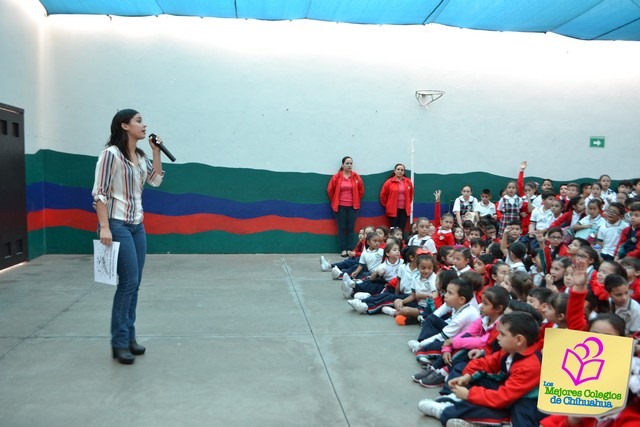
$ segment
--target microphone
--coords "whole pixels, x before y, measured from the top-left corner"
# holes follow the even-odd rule
[[[157,142],[157,136],[153,133],[152,132],[149,136],[151,140],[151,142],[157,145],[161,150],[171,161],[171,162],[175,162],[176,159],[165,146],[163,143],[161,143]]]

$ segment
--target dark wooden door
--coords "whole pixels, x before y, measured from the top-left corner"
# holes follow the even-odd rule
[[[24,141],[24,110],[0,103],[0,257],[0,270],[28,260],[28,244],[26,201],[25,152]]]

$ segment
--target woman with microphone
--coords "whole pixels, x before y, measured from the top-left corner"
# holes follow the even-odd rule
[[[143,224],[142,193],[145,182],[155,187],[160,186],[164,175],[161,162],[161,138],[154,143],[149,139],[153,160],[149,159],[143,150],[137,147],[138,141],[145,139],[147,127],[138,111],[126,109],[117,112],[111,123],[111,135],[97,162],[92,193],[99,224],[98,232],[101,243],[110,246],[114,241],[120,243],[118,258],[117,271],[119,279],[113,301],[111,324],[111,341],[113,358],[124,364],[133,364],[136,355],[143,355],[147,349],[136,342],[135,323],[138,292],[146,255],[146,237]]]

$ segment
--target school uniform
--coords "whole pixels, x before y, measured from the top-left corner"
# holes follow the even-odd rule
[[[480,316],[478,309],[468,302],[457,310],[455,310],[445,304],[437,309],[434,313],[428,316],[423,323],[421,332],[418,339],[422,347],[416,353],[417,358],[427,356],[438,357],[441,353],[442,344],[445,340],[455,336],[465,329]],[[446,315],[451,315],[446,321],[441,319]]]
[[[639,302],[640,302],[640,277],[639,277],[629,284],[630,296],[635,300]]]
[[[458,401],[443,410],[440,419],[444,426],[449,419],[459,418],[469,422],[492,423],[498,424],[510,423],[515,426],[538,426],[540,420],[546,416],[537,409],[537,401],[542,355],[533,344],[521,353],[509,354],[503,350],[484,357],[470,361],[463,371],[463,375],[468,374],[472,376],[472,381],[467,400]]]
[[[477,211],[480,217],[484,217],[488,216],[492,218],[496,213],[496,208],[495,204],[490,202],[488,205],[484,205],[481,201],[477,205]]]
[[[613,260],[621,236],[624,229],[630,225],[620,219],[617,223],[612,224],[607,221],[598,228],[596,240],[601,240],[602,242],[601,256],[608,260]]]
[[[455,246],[455,239],[452,230],[442,230],[442,228],[438,228],[438,229],[434,235],[433,239],[435,243],[437,249],[444,246]]]
[[[502,217],[500,223],[500,228],[497,233],[501,236],[507,225],[513,221],[520,220],[520,213],[524,203],[523,199],[517,195],[512,196],[514,197],[504,196],[500,199],[498,206],[498,211],[502,212]]]
[[[581,225],[590,225],[590,228],[586,228],[579,230],[575,232],[575,237],[583,238],[590,241],[594,241],[597,231],[600,227],[605,222],[604,218],[600,214],[596,218],[592,218],[588,216],[583,217],[582,219],[577,222]]]
[[[630,297],[627,303],[624,307],[616,307],[611,299],[609,300],[611,312],[612,312],[621,317],[625,322],[625,334],[629,335],[634,333],[640,331],[640,303],[631,298]]]
[[[403,299],[408,297],[413,283],[419,275],[419,269],[411,270],[408,264],[401,264],[397,270],[397,276],[399,280],[398,284],[399,288],[397,291],[389,286],[384,287],[383,290],[377,292],[362,301],[368,306],[367,313],[372,315],[379,313],[384,306],[393,306],[395,299]],[[364,284],[356,285],[355,292],[369,292],[365,289],[371,289],[362,286]]]
[[[625,257],[631,257],[640,258],[640,228],[635,229],[631,226],[629,226],[622,231],[616,252],[617,257],[621,259]]]
[[[410,239],[407,246],[417,246],[430,252],[431,254],[436,255],[437,251],[436,245],[434,241],[430,236],[420,237],[417,235],[413,235]]]
[[[432,295],[434,298],[420,299],[415,303],[421,312],[421,315],[426,316],[434,312],[436,310],[434,299],[437,295],[436,279],[437,277],[436,273],[432,273],[428,278],[422,279],[418,272],[418,276],[412,283],[412,287],[411,292],[415,292],[415,294],[421,294]]]
[[[544,230],[548,229],[555,218],[553,213],[551,209],[544,209],[544,206],[540,206],[540,207],[533,210],[531,214],[530,221],[536,223],[535,228],[537,230]]]
[[[459,212],[461,220],[464,221],[465,215],[470,212],[474,212],[477,211],[478,200],[474,197],[470,196],[468,200],[465,200],[463,196],[460,196],[455,199],[454,204],[452,211],[455,215],[455,212]],[[457,226],[462,224],[457,224],[457,219],[454,215],[454,222]]]

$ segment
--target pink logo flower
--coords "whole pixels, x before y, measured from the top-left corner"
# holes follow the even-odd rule
[[[575,386],[585,382],[599,379],[604,365],[604,359],[597,359],[602,354],[604,347],[602,341],[594,337],[589,337],[582,342],[574,346],[573,349],[567,348],[565,354],[562,364],[562,368],[569,376]]]

